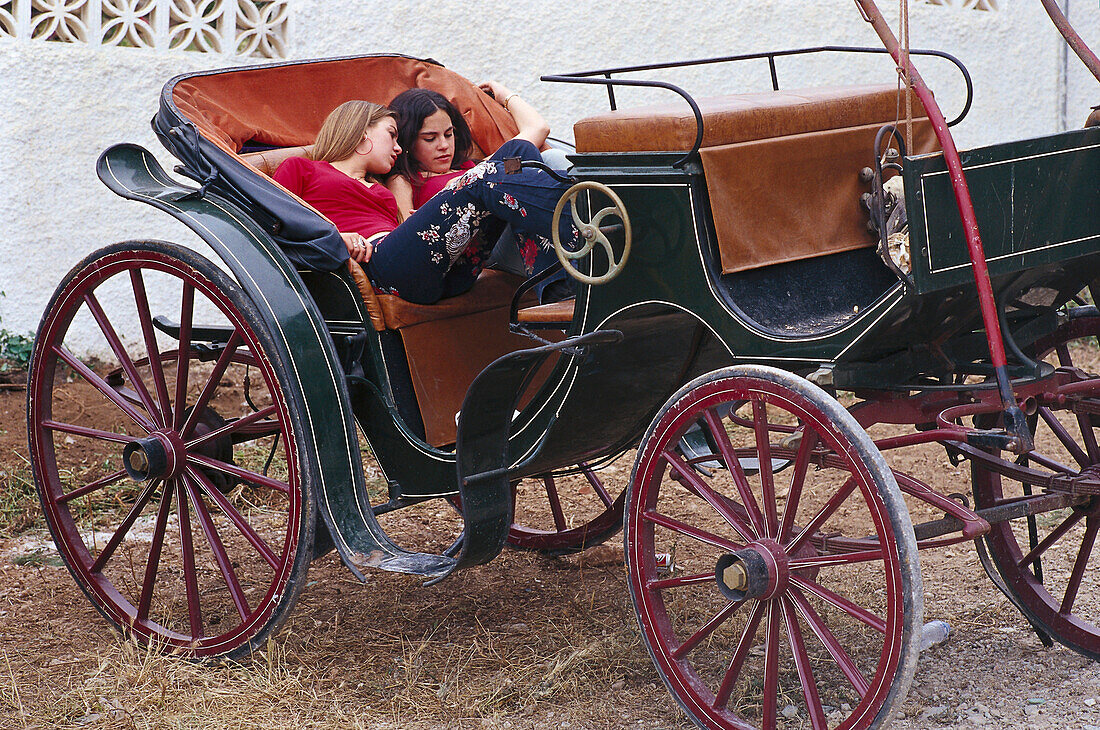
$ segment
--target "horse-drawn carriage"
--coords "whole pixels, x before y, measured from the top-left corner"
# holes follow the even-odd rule
[[[157,241],[129,241],[96,251],[69,272],[43,315],[29,385],[29,439],[43,507],[60,552],[80,586],[108,620],[144,641],[193,657],[240,657],[259,647],[287,619],[312,558],[333,548],[356,577],[377,568],[435,581],[493,558],[507,545],[555,554],[584,550],[624,529],[629,586],[646,645],[669,691],[701,727],[878,727],[888,722],[912,683],[924,617],[918,551],[975,540],[989,575],[1043,638],[1100,658],[1100,608],[1092,597],[1094,541],[1100,528],[1100,362],[1074,344],[1100,335],[1100,314],[1080,297],[1100,278],[1100,127],[957,153],[942,113],[915,71],[883,85],[780,90],[775,67],[791,54],[871,51],[826,47],[546,77],[547,81],[605,85],[612,111],[577,122],[569,176],[575,183],[558,207],[583,233],[579,251],[556,243],[562,264],[579,283],[575,299],[540,306],[528,293],[535,282],[488,270],[467,294],[421,306],[373,290],[359,265],[326,259],[323,243],[336,228],[268,177],[281,159],[306,150],[327,112],[349,97],[381,101],[412,85],[439,89],[464,112],[479,148],[490,152],[511,135],[511,120],[469,83],[434,62],[386,54],[183,75],[166,85],[154,129],[198,187],[173,180],[140,146],[113,146],[99,159],[98,174],[110,189],[180,219],[216,252],[218,265],[185,247]],[[624,72],[763,58],[772,70],[773,91],[696,100],[675,86]],[[378,517],[432,499],[450,500],[464,525],[453,545],[433,553],[401,547],[381,528]],[[970,465],[974,498],[941,494],[917,476],[892,468],[882,452],[939,443],[950,460]],[[683,97],[677,104],[616,110],[615,87],[662,87]],[[856,0],[901,70],[922,53],[900,47],[871,0]],[[628,489],[612,494],[599,478],[599,466],[633,448],[637,454]],[[97,369],[75,356],[92,330],[115,361]],[[361,453],[369,445],[381,473],[382,492],[369,490]],[[1088,64],[1098,65],[1054,7],[1052,18]],[[544,502],[545,522],[537,521],[519,500]],[[576,474],[583,488],[564,492],[561,475]],[[81,387],[99,407],[72,396]]]

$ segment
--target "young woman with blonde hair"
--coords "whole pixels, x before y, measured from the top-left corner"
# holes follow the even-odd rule
[[[526,160],[542,160],[536,147],[528,139],[511,139],[488,159],[468,169],[404,220],[394,195],[379,180],[392,170],[401,149],[394,112],[366,101],[349,101],[332,111],[323,125],[310,158],[289,158],[277,169],[274,179],[325,214],[340,230],[351,257],[362,264],[375,287],[416,303],[429,303],[467,291],[474,283],[501,231],[510,223],[528,275],[541,271],[557,261],[550,240],[552,210],[567,187],[540,170],[525,168],[516,173],[506,174],[502,160],[517,157]],[[562,217],[560,234],[567,245],[579,236],[567,215]]]

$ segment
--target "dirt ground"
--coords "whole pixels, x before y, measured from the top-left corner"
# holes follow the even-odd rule
[[[620,538],[575,557],[553,558],[509,550],[488,565],[463,572],[437,586],[423,587],[416,579],[378,572],[360,584],[331,553],[316,562],[292,618],[266,649],[247,661],[213,667],[148,653],[114,634],[81,592],[49,547],[46,529],[29,501],[31,477],[26,459],[24,393],[16,388],[0,390],[0,488],[8,503],[31,505],[21,517],[8,515],[0,545],[0,728],[350,727],[355,728],[675,728],[691,726],[663,686],[641,642],[627,590]],[[922,653],[914,686],[893,728],[1100,728],[1100,666],[1066,649],[1044,647],[1021,616],[985,577],[970,544],[921,553],[927,620],[943,619],[953,628],[948,640]],[[937,446],[901,455],[892,465],[918,475],[944,493],[969,491],[968,467],[952,467]],[[624,487],[631,465],[626,457],[603,474],[613,489]],[[413,517],[398,530],[422,530],[428,519]]]

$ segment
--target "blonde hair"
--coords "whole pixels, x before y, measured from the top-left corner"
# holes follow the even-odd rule
[[[337,162],[351,157],[367,129],[387,117],[397,120],[395,113],[384,106],[370,102],[353,99],[342,104],[332,111],[325,120],[319,132],[309,157],[316,161]]]

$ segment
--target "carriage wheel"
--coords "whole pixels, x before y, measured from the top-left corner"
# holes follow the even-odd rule
[[[509,545],[516,549],[537,551],[552,555],[576,553],[604,542],[621,529],[625,490],[617,498],[612,496],[597,473],[582,463],[579,474],[556,478],[548,475],[521,480],[516,486],[516,514],[507,539]]]
[[[1039,628],[1064,645],[1095,660],[1100,660],[1100,606],[1095,597],[1100,595],[1100,558],[1095,540],[1100,529],[1100,496],[1095,496],[1083,505],[996,524],[986,538],[992,558],[1018,608]],[[1035,449],[1017,462],[1036,470],[1069,474],[1100,473],[1100,449],[1096,443],[1100,417],[1094,415],[1100,407],[1100,379],[1083,401],[1043,405],[1031,420],[1035,436]],[[1100,333],[1100,315],[1094,306],[1071,310],[1071,320],[1033,348],[1040,357],[1058,367],[1079,368],[1089,373],[1100,373],[1100,354],[1094,338]],[[995,473],[975,462],[971,463],[976,507],[987,508],[1037,492],[1031,485]]]
[[[316,507],[311,485],[315,468],[303,449],[301,398],[284,384],[286,365],[279,360],[269,331],[242,290],[213,263],[178,245],[155,242],[127,242],[92,253],[66,276],[45,312],[37,337],[28,390],[28,426],[35,476],[44,512],[58,549],[73,576],[95,606],[119,628],[145,642],[183,655],[239,657],[255,649],[285,620],[302,587],[311,555]],[[95,352],[107,365],[77,358],[84,352]],[[152,318],[161,311],[179,325]]]
[[[695,379],[668,402],[652,424],[639,450],[627,501],[625,537],[630,590],[646,645],[664,682],[679,703],[701,728],[863,728],[883,726],[905,698],[915,670],[924,605],[913,529],[893,475],[870,439],[840,404],[810,382],[773,368],[736,366]],[[676,444],[694,423],[703,423],[719,453],[688,460]],[[699,472],[691,463],[702,458],[722,465]]]

